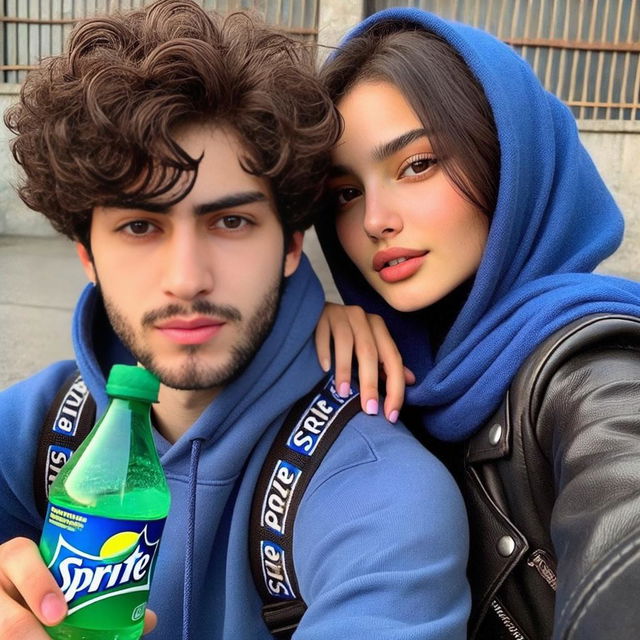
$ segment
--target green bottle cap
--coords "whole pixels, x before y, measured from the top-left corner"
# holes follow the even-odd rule
[[[157,402],[159,389],[159,380],[151,373],[145,369],[136,366],[132,366],[116,364],[111,368],[106,387],[106,391],[109,396],[130,399],[139,400],[151,403]]]

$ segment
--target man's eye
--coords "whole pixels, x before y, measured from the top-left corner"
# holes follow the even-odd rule
[[[236,230],[242,228],[248,224],[248,220],[241,216],[229,215],[231,216],[225,216],[216,221],[214,227],[221,228],[231,230]]]
[[[342,206],[359,197],[361,194],[360,190],[353,187],[345,187],[336,191],[336,198],[338,206]]]
[[[122,227],[122,230],[131,235],[141,236],[146,235],[155,229],[155,226],[149,222],[144,220],[137,220],[127,224]]]

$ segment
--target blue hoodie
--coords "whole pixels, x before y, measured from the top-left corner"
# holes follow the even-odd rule
[[[383,315],[408,366],[416,373],[417,383],[407,390],[407,403],[418,408],[425,428],[438,439],[457,442],[471,436],[498,407],[510,383],[524,361],[546,337],[576,319],[592,313],[607,312],[640,316],[640,284],[623,279],[592,274],[592,270],[618,247],[623,233],[623,217],[581,143],[571,111],[543,88],[527,63],[505,44],[485,32],[415,9],[389,9],[371,16],[346,36],[345,42],[383,20],[407,21],[443,37],[460,54],[484,88],[496,123],[500,148],[499,192],[486,247],[470,293],[436,353],[432,351],[424,313],[401,313],[391,308],[366,282],[338,244],[333,218],[328,215],[316,225],[320,242],[344,302]]]
[[[309,606],[295,637],[322,640],[334,638],[464,639],[470,600],[465,575],[468,542],[466,518],[459,491],[443,466],[402,427],[359,413],[349,422],[322,463],[305,494],[295,521],[293,547],[300,592]],[[158,615],[158,627],[148,638],[167,640],[207,639],[252,640],[270,637],[260,615],[261,603],[249,569],[248,534],[250,504],[256,480],[268,448],[289,408],[323,377],[314,349],[313,333],[325,296],[306,258],[286,283],[274,328],[242,376],[226,387],[174,445],[154,434],[173,498],[151,590],[150,606]],[[19,535],[38,541],[42,524],[33,499],[33,468],[36,444],[43,419],[55,393],[75,364],[61,361],[0,394],[0,542]],[[97,404],[99,416],[106,408],[105,374],[114,362],[131,363],[132,359],[110,329],[97,291],[91,285],[82,295],[75,314],[73,332],[77,364]]]

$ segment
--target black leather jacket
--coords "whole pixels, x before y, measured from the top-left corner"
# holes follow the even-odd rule
[[[622,640],[640,638],[640,400],[640,318],[599,314],[585,317],[547,339],[522,366],[499,409],[485,427],[466,444],[461,483],[469,513],[471,537],[469,572],[474,602],[468,637],[482,639]]]

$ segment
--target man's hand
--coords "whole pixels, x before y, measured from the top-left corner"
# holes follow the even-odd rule
[[[61,623],[67,613],[67,605],[62,592],[43,561],[37,546],[32,540],[18,537],[10,540],[0,546],[0,640],[50,640],[42,625],[51,626]],[[156,626],[156,615],[148,610],[145,615],[144,633],[151,631]]]
[[[392,422],[396,421],[404,399],[405,384],[411,384],[415,382],[414,374],[403,366],[402,358],[382,318],[374,314],[368,314],[357,306],[345,306],[327,302],[317,325],[315,339],[318,357],[324,371],[329,371],[331,360],[331,340],[334,344],[336,387],[341,395],[346,395],[350,385],[352,358],[354,354],[358,362],[358,375],[362,409],[367,413],[378,413],[378,377],[384,377],[386,384],[386,397],[384,405],[384,415]]]
[[[48,640],[49,637],[42,628],[42,624],[50,626],[60,623],[66,615],[67,607],[63,594],[41,558],[37,545],[27,538],[14,538],[0,546],[0,640]]]

